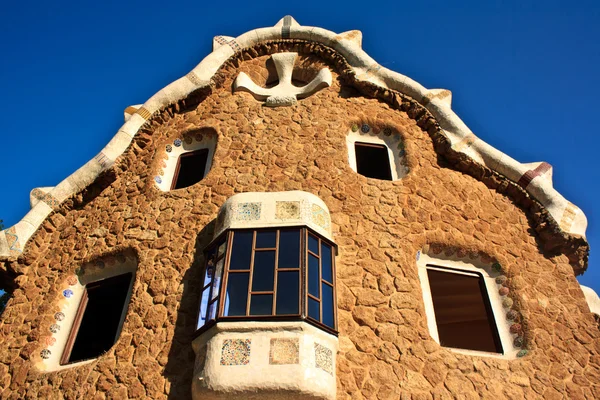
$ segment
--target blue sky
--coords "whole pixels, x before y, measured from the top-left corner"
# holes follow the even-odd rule
[[[0,127],[0,151],[4,178],[0,187],[0,217],[9,227],[27,213],[31,188],[56,185],[99,152],[123,123],[123,109],[129,105],[142,103],[167,84],[186,74],[210,52],[213,35],[236,36],[253,28],[271,26],[288,13],[303,25],[319,26],[337,32],[358,29],[363,32],[363,48],[382,65],[415,79],[427,88],[444,88],[453,91],[453,108],[477,136],[521,162],[547,161],[554,166],[554,186],[570,201],[582,208],[589,219],[588,236],[592,251],[588,270],[579,280],[600,293],[600,260],[593,251],[600,245],[599,194],[600,169],[596,167],[599,128],[596,122],[599,112],[594,105],[600,92],[600,2],[520,2],[406,2],[371,2],[354,6],[349,2],[279,2],[267,6],[254,2],[178,2],[170,4],[150,0],[142,2],[11,2],[4,4],[0,16],[0,105],[2,120]]]

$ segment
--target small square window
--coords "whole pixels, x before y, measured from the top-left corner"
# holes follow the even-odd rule
[[[356,166],[358,173],[366,177],[385,180],[392,180],[392,174],[387,146],[378,144],[358,142],[355,142]]]
[[[497,353],[503,353],[502,347],[486,288],[483,276],[477,272],[449,269],[431,265],[427,265],[427,273],[439,339],[440,344],[447,347]]]
[[[209,150],[206,148],[181,154],[179,157],[173,180],[172,189],[178,189],[191,186],[203,179],[205,173]]]
[[[61,360],[61,364],[68,364],[98,357],[110,349],[115,343],[119,336],[125,312],[127,308],[127,302],[133,274],[127,273],[87,284],[77,314],[74,324]]]

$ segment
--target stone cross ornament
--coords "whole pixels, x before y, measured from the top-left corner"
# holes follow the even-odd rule
[[[240,72],[233,85],[233,91],[245,91],[251,93],[258,101],[265,101],[265,105],[270,107],[289,106],[296,104],[298,99],[305,98],[324,88],[329,87],[332,82],[332,76],[329,68],[325,68],[321,69],[315,78],[303,87],[298,87],[292,84],[292,74],[297,53],[291,52],[273,54],[271,57],[274,63],[279,80],[278,84],[271,88],[267,88],[261,87],[254,83],[250,77],[243,72]]]

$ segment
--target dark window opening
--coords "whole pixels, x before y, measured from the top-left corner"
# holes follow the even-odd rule
[[[442,346],[498,353],[503,353],[502,347],[492,311],[484,280],[481,274],[463,271],[455,272],[427,268],[427,271],[440,343]]]
[[[61,364],[72,363],[98,357],[110,349],[115,343],[120,333],[122,317],[127,308],[126,302],[133,275],[132,273],[128,273],[87,284],[76,317],[69,339],[61,360]]]
[[[188,187],[195,184],[204,178],[208,156],[208,149],[202,149],[191,152],[184,153],[179,156],[178,162],[173,179],[172,189],[178,189]]]
[[[357,172],[362,175],[371,178],[386,180],[392,180],[392,175],[387,146],[383,145],[359,142],[355,142],[355,149]]]
[[[336,314],[334,248],[332,244],[303,228],[280,229],[243,230],[229,231],[206,252],[207,259],[197,329],[201,329],[212,320],[244,319],[249,320],[272,318],[294,320],[307,318],[312,323],[333,332],[336,328]],[[228,249],[218,252],[217,248]]]

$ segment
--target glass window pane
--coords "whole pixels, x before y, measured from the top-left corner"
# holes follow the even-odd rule
[[[204,285],[201,287],[204,287],[210,284],[212,279],[212,277],[214,274],[214,265],[213,265],[210,263],[206,265],[206,267],[205,272],[202,285]]]
[[[226,241],[223,241],[220,245],[219,243],[217,257],[221,257],[224,253],[226,248]]]
[[[208,321],[212,320],[216,318],[216,313],[218,305],[218,300],[211,303],[209,304],[208,309],[208,315],[206,321]]]
[[[239,231],[234,233],[234,236],[232,245],[230,267],[231,270],[249,270],[252,251],[252,247],[253,231]]]
[[[252,288],[252,291],[273,291],[274,283],[275,255],[275,251],[256,251],[255,253]]]
[[[285,314],[299,314],[299,271],[286,271],[278,273],[277,293],[276,314],[280,315]]]
[[[332,250],[331,246],[327,244],[322,242],[321,245],[321,252],[322,274],[322,279],[327,281],[333,283],[332,257]]]
[[[319,255],[319,248],[318,239],[315,237],[309,234],[308,237],[308,249],[314,253],[318,255]]]
[[[502,349],[495,324],[493,315],[487,305],[487,294],[482,277],[477,275],[473,276],[429,269],[427,271],[440,343],[442,346],[501,353]]]
[[[219,293],[220,286],[224,263],[224,258],[222,258],[222,259],[218,261],[215,271],[212,287],[213,287],[212,296],[211,295],[211,300],[217,297]]]
[[[279,249],[279,253],[278,268],[299,268],[300,250],[300,230],[285,230],[280,232]]]
[[[319,302],[311,298],[308,298],[308,316],[315,319],[315,320],[320,321],[320,306]]]
[[[249,277],[249,273],[229,273],[224,308],[223,316],[242,316],[246,315],[246,308],[248,292]]]
[[[309,254],[308,273],[308,293],[320,299],[319,292],[319,286],[320,282],[319,275],[319,262],[318,258],[314,256]]]
[[[256,248],[276,248],[276,231],[259,231],[257,233],[256,244]]]
[[[197,329],[198,329],[203,326],[206,322],[206,315],[208,304],[208,300],[210,288],[208,288],[203,291],[201,297],[198,322]]]
[[[323,314],[322,319],[322,323],[334,329],[334,314],[333,303],[334,305],[333,298],[333,288],[325,283],[322,283],[322,308]]]
[[[272,315],[272,307],[273,295],[264,295],[252,295],[251,298],[250,315]]]

